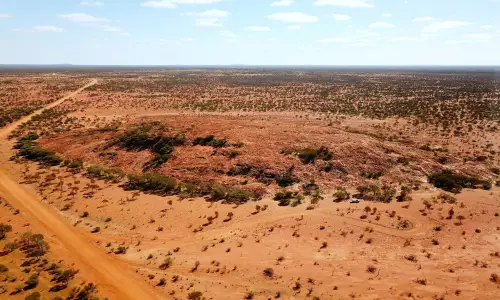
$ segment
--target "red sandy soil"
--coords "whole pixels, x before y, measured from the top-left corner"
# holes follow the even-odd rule
[[[39,197],[30,196],[20,203],[35,205],[57,220],[65,232],[55,231],[56,236],[66,249],[74,249],[74,241],[66,235],[72,234],[100,259],[90,262],[85,254],[76,257],[101,288],[109,288],[112,297],[117,284],[126,293],[136,292],[136,288],[143,287],[165,299],[185,299],[192,291],[200,291],[206,299],[241,299],[253,293],[255,299],[271,299],[279,292],[282,299],[462,299],[498,299],[500,284],[492,280],[492,274],[500,274],[500,216],[500,188],[494,186],[491,191],[465,189],[453,204],[443,201],[438,190],[425,183],[425,174],[444,168],[432,152],[417,149],[422,145],[443,146],[445,139],[416,134],[389,140],[391,126],[404,130],[406,122],[399,120],[374,121],[363,118],[341,118],[334,120],[295,117],[295,113],[187,113],[148,108],[137,111],[114,111],[113,107],[119,105],[121,95],[109,96],[110,107],[95,108],[95,99],[87,110],[82,104],[93,91],[64,103],[63,107],[80,107],[73,115],[81,120],[82,128],[41,138],[42,146],[56,150],[66,158],[83,158],[87,165],[94,163],[120,167],[129,172],[138,172],[151,155],[114,149],[118,154],[116,160],[99,158],[100,146],[115,133],[87,133],[88,129],[117,120],[122,122],[121,131],[132,124],[157,120],[166,126],[165,133],[185,133],[188,138],[210,134],[227,138],[232,143],[243,142],[242,155],[233,159],[213,154],[213,148],[196,146],[177,147],[174,158],[161,168],[162,173],[183,179],[200,178],[240,185],[245,178],[223,176],[212,169],[225,170],[238,162],[261,165],[277,171],[294,165],[296,174],[306,183],[312,177],[321,185],[323,199],[314,205],[309,198],[298,207],[279,207],[272,197],[277,185],[263,186],[249,179],[248,185],[264,187],[267,193],[262,200],[238,205],[209,202],[202,198],[184,199],[124,191],[119,185],[89,180],[82,173],[74,174],[61,167],[45,168],[32,163],[8,164],[8,175],[24,184],[24,190],[38,191]],[[362,202],[358,204],[333,202],[332,192],[337,185],[353,187],[364,180],[358,174],[366,168],[384,171],[383,182],[421,182],[421,188],[411,194],[412,201],[384,203]],[[339,172],[323,173],[314,165],[302,165],[297,158],[278,154],[284,147],[318,147],[324,145],[334,153],[333,161]],[[476,153],[460,154],[460,140],[456,139],[456,146],[449,144],[450,152],[441,154],[449,159],[446,167],[491,179],[489,165],[463,159]],[[105,275],[101,268],[115,268],[126,275],[114,278]],[[394,163],[399,156],[409,158],[409,165]],[[63,184],[45,179],[53,173]],[[2,157],[8,158],[11,152],[6,144]],[[171,266],[159,268],[170,256]],[[125,247],[124,254],[115,254],[118,247]],[[78,191],[76,195],[69,194],[76,186]],[[27,218],[38,219],[34,213]],[[290,189],[300,190],[298,184]],[[211,223],[207,217],[215,217]]]

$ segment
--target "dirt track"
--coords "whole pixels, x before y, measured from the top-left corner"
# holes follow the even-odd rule
[[[86,266],[95,276],[98,285],[105,286],[115,292],[111,298],[120,299],[161,299],[151,289],[140,281],[135,279],[133,273],[120,261],[106,254],[96,246],[86,237],[76,230],[54,211],[41,201],[35,192],[11,179],[9,175],[10,171],[7,166],[9,157],[8,143],[6,137],[20,124],[39,114],[45,109],[54,107],[77,94],[86,88],[98,82],[95,78],[92,81],[79,89],[24,118],[7,126],[0,131],[0,142],[1,146],[0,157],[0,194],[10,203],[21,210],[22,214],[27,214],[31,220],[35,220],[43,226],[50,233],[55,235],[58,241],[74,254],[74,258]]]

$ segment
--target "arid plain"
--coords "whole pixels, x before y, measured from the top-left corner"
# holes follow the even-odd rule
[[[498,299],[500,294],[500,79],[491,70],[360,70],[252,69],[119,70],[31,72],[1,72],[0,78],[0,299],[316,299]]]

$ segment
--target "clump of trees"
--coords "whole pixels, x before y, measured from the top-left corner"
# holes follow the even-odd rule
[[[128,180],[124,186],[126,190],[138,190],[146,192],[150,192],[156,194],[172,194],[178,191],[179,184],[177,180],[173,178],[166,176],[158,174],[147,173],[142,175],[128,174]]]
[[[127,190],[137,190],[159,195],[168,195],[179,194],[183,196],[209,196],[211,201],[216,201],[223,200],[229,203],[244,203],[254,198],[258,198],[258,193],[238,188],[219,184],[203,183],[186,183],[179,181],[174,178],[154,173],[147,173],[142,175],[130,174],[128,176],[128,181],[122,186]]]
[[[344,201],[350,199],[350,193],[343,187],[339,187],[333,195],[334,199],[335,202],[339,202]]]
[[[310,164],[314,163],[318,160],[328,161],[333,158],[333,153],[329,151],[327,147],[322,146],[317,149],[309,148],[297,149],[289,148],[281,150],[281,154],[286,155],[297,155],[297,156],[303,164]]]
[[[44,149],[37,145],[36,141],[40,137],[35,132],[30,132],[18,140],[15,145],[14,148],[19,150],[18,155],[26,159],[38,162],[44,165],[52,166],[56,166],[62,163],[62,159],[55,152]]]
[[[212,186],[210,195],[212,200],[224,200],[231,203],[244,203],[250,200],[254,195],[249,191],[233,187],[224,186],[217,184]]]
[[[157,168],[168,161],[172,156],[176,146],[181,146],[186,144],[186,138],[183,134],[179,134],[172,136],[168,136],[161,133],[151,134],[149,132],[153,126],[143,125],[127,131],[122,134],[118,135],[108,143],[107,147],[116,146],[126,149],[128,151],[140,151],[149,150],[154,154],[154,158],[143,166],[145,171]]]
[[[0,127],[2,127],[12,122],[30,114],[40,107],[36,106],[30,106],[28,107],[19,107],[13,108],[3,111],[0,112]]]
[[[456,174],[451,171],[446,170],[439,173],[432,174],[428,177],[429,183],[433,184],[435,187],[440,188],[446,191],[456,193],[460,193],[463,188],[481,188],[487,190],[491,189],[491,183],[487,181],[472,177],[464,175]]]
[[[50,248],[47,242],[44,241],[44,236],[41,234],[35,234],[30,232],[22,233],[20,240],[15,240],[14,242],[8,243],[4,246],[4,249],[10,252],[18,249],[25,253],[26,257],[40,257],[46,254]]]
[[[371,200],[383,202],[387,203],[392,201],[392,200],[396,194],[396,190],[393,186],[386,184],[379,185],[381,184],[372,183],[372,184],[358,186],[357,189],[359,198],[367,200]]]
[[[122,180],[125,176],[125,175],[124,171],[119,168],[110,168],[101,166],[97,166],[95,165],[93,166],[89,166],[86,170],[86,176],[89,178],[93,179],[97,179],[109,181],[116,183]]]
[[[245,164],[237,164],[227,172],[227,176],[250,176],[254,178],[260,182],[264,184],[271,184],[274,180],[280,187],[286,187],[294,184],[300,181],[294,174],[293,171],[293,166],[285,170],[277,172],[269,170],[264,167],[260,166],[256,166]]]
[[[288,190],[285,190],[278,192],[274,195],[273,199],[279,202],[278,206],[287,206],[292,205],[290,206],[294,207],[301,204],[304,198],[304,197],[297,192],[287,191]]]

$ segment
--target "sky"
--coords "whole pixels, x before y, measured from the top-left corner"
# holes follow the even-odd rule
[[[500,65],[500,0],[154,0],[97,0],[0,0],[0,64],[68,64],[93,65],[362,65]]]

